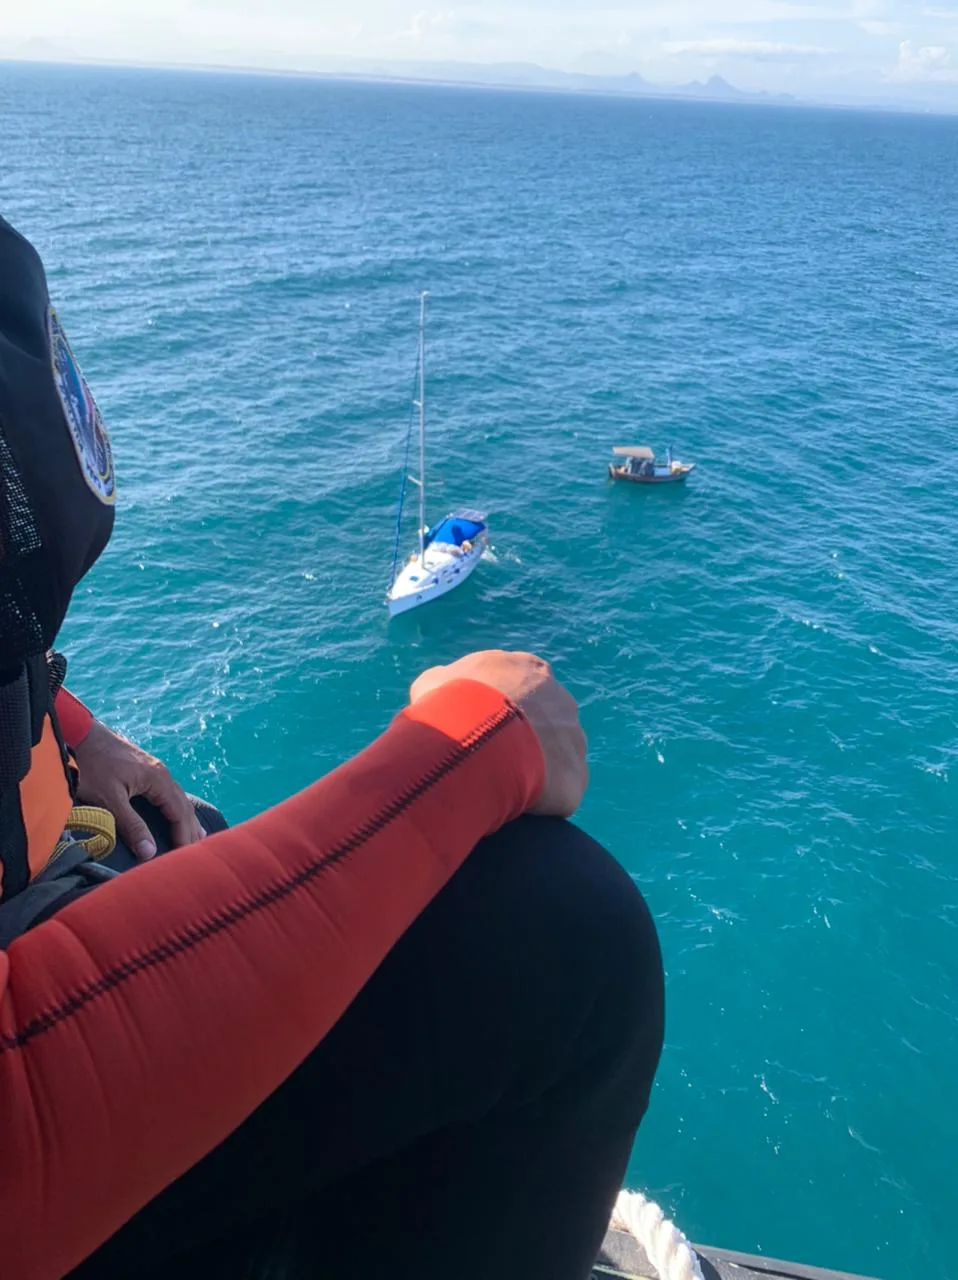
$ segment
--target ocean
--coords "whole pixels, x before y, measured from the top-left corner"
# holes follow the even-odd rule
[[[238,822],[331,769],[382,730],[420,669],[478,647],[524,647],[546,655],[581,702],[594,780],[580,819],[632,872],[657,918],[668,971],[669,1023],[662,1069],[628,1174],[699,1241],[901,1280],[955,1276],[958,1025],[958,633],[956,393],[958,389],[958,119],[587,97],[261,76],[0,64],[0,211],[39,246],[63,321],[113,434],[120,490],[116,537],[76,597],[63,640],[75,692]],[[428,288],[429,514],[463,503],[489,510],[493,553],[453,596],[388,624],[384,607],[416,349],[417,297]],[[645,442],[699,464],[685,488],[645,491],[606,479],[610,446]]]

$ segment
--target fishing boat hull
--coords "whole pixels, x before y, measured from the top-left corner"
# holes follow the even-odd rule
[[[610,477],[615,480],[621,480],[642,485],[656,485],[682,483],[686,480],[689,474],[694,468],[694,464],[674,464],[670,471],[657,474],[636,474],[610,463],[608,468]]]
[[[456,554],[451,550],[431,546],[426,549],[424,567],[417,556],[412,557],[399,573],[387,597],[387,606],[390,617],[399,615],[443,597],[465,581],[471,574],[482,557],[484,546],[484,540],[469,550]]]

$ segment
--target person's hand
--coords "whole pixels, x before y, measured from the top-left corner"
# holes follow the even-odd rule
[[[531,812],[543,815],[570,817],[578,808],[588,784],[588,768],[586,762],[586,739],[580,724],[576,700],[555,680],[548,663],[531,654],[492,650],[474,653],[448,665],[434,667],[424,672],[412,685],[410,697],[412,703],[441,686],[457,679],[470,679],[490,685],[508,697],[522,712],[537,735],[545,760],[545,785]]]
[[[160,810],[170,822],[173,846],[187,845],[204,837],[205,833],[188,798],[162,763],[99,721],[95,721],[85,739],[74,751],[80,771],[78,798],[81,803],[98,806],[113,814],[119,836],[137,857],[145,860],[156,854],[156,845],[147,825],[129,803],[133,797],[141,796]]]

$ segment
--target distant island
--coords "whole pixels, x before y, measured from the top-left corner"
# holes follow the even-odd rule
[[[246,65],[176,62],[148,63],[84,57],[48,40],[34,39],[9,48],[0,43],[0,59],[11,58],[16,61],[94,65],[161,66],[171,69],[297,75],[313,75],[405,83],[432,83],[473,87],[702,100],[720,102],[760,102],[785,105],[797,104],[800,100],[788,93],[751,92],[737,88],[719,75],[681,85],[669,85],[650,82],[637,72],[615,75],[563,71],[523,62],[485,63],[366,59],[331,56],[298,55],[286,65],[280,60]]]
[[[392,61],[330,59],[314,68],[314,72],[388,81],[429,82],[477,87],[548,90],[597,94],[675,98],[730,102],[758,102],[787,105],[797,104],[799,100],[793,95],[785,93],[752,92],[736,88],[721,76],[713,75],[708,80],[672,86],[650,82],[637,72],[621,75],[607,75],[549,69],[530,63],[497,63],[485,64],[464,62]]]
[[[564,71],[526,62],[483,63],[463,61],[395,60],[301,53],[264,55],[255,62],[214,62],[184,59],[94,58],[62,44],[43,39],[6,43],[0,34],[0,60],[54,64],[137,67],[202,72],[318,77],[412,84],[430,84],[503,90],[727,103],[756,104],[953,115],[958,113],[958,103],[945,95],[952,82],[901,85],[895,93],[891,84],[871,93],[855,92],[808,93],[798,97],[790,93],[740,89],[719,74],[682,84],[651,82],[638,72],[615,74],[601,71],[601,55],[583,55],[582,65],[593,64],[594,70]]]

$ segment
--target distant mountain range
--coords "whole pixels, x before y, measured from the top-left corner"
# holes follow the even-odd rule
[[[494,63],[403,61],[298,55],[286,60],[273,56],[258,64],[245,66],[204,64],[202,70],[263,71],[292,74],[320,74],[392,81],[429,82],[472,86],[691,99],[789,104],[798,101],[792,95],[745,91],[737,88],[717,74],[707,80],[672,86],[650,82],[637,72],[619,75],[554,70],[530,63]],[[31,61],[88,63],[102,60],[79,56],[47,40],[33,39],[10,49],[0,46],[0,55]]]
[[[315,71],[388,80],[425,81],[491,87],[657,97],[672,97],[722,101],[759,102],[789,104],[798,101],[792,94],[745,91],[737,88],[720,76],[714,75],[706,81],[672,86],[650,82],[637,72],[621,75],[606,75],[548,69],[532,63],[497,63],[386,61],[342,59],[316,60]]]
[[[563,71],[523,62],[477,63],[462,61],[397,60],[302,54],[265,54],[242,66],[232,58],[138,60],[133,58],[91,56],[88,52],[39,38],[21,42],[6,42],[0,30],[0,59],[49,63],[159,67],[171,69],[309,76],[314,75],[410,83],[432,83],[502,89],[691,100],[749,104],[827,106],[843,109],[958,114],[958,96],[952,83],[895,85],[885,84],[870,91],[815,93],[797,97],[791,94],[741,90],[719,75],[685,84],[671,85],[649,81],[639,73],[618,74],[604,69],[605,57],[600,54],[585,54],[579,62],[589,70]]]
[[[16,43],[5,42],[0,30],[0,57],[22,61],[137,66],[162,66],[173,69],[336,77],[414,83],[434,83],[504,89],[692,100],[748,104],[827,106],[849,109],[958,114],[958,94],[953,83],[895,85],[885,84],[871,91],[810,93],[799,98],[791,94],[741,90],[717,74],[706,80],[674,85],[651,82],[637,72],[619,74],[605,70],[603,54],[586,54],[580,61],[589,70],[563,71],[523,62],[477,63],[462,61],[397,60],[302,54],[264,54],[254,62],[238,65],[234,59],[161,59],[99,58],[43,38]]]

